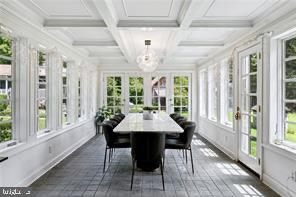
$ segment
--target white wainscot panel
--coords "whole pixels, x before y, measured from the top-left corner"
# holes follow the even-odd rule
[[[209,141],[233,159],[237,158],[236,157],[236,142],[237,142],[235,133],[229,128],[230,129],[223,128],[222,126],[218,126],[218,124],[214,122],[212,122],[204,118],[199,118],[198,125],[198,133]]]

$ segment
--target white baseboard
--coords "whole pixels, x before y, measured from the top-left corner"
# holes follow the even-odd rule
[[[93,137],[95,134],[94,132],[90,132],[88,135],[81,139],[77,142],[68,148],[53,159],[42,166],[36,170],[27,177],[18,183],[17,182],[16,187],[27,187],[29,186],[40,177],[43,175],[52,168],[68,156]]]
[[[288,197],[295,197],[296,195],[296,193],[291,190],[287,187],[286,187],[280,183],[272,177],[264,173],[263,174],[263,183],[270,187],[271,188],[281,196]]]
[[[223,146],[222,146],[211,139],[203,133],[199,132],[198,133],[198,134],[205,138],[208,141],[224,153],[231,158],[231,159],[236,160],[236,158],[235,153],[234,153],[230,150],[227,148]]]

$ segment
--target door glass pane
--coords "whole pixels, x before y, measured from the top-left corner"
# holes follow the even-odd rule
[[[186,117],[190,117],[189,110],[189,77],[187,76],[174,76],[174,82],[173,87],[174,91],[173,100],[173,104],[174,108],[173,108],[175,113],[179,113],[184,116]]]
[[[251,54],[250,57],[250,73],[257,72],[257,53],[253,53],[255,54]]]
[[[119,76],[108,76],[107,79],[107,87],[106,103],[107,107],[111,114],[117,113],[118,112],[122,112],[122,106],[123,102],[122,97],[122,90],[121,83],[122,85],[121,77]]]
[[[250,113],[254,115],[255,114],[257,113],[257,97],[255,96],[250,96],[250,106],[249,110],[250,108]]]
[[[257,91],[257,75],[250,75],[250,93],[256,93]]]
[[[129,112],[134,113],[138,113],[143,111],[144,101],[144,83],[143,77],[129,77]]]
[[[249,154],[249,139],[248,135],[241,134],[241,148],[242,152],[246,153],[244,154]]]
[[[257,147],[257,137],[251,136],[250,137],[250,154],[252,157],[256,157]]]
[[[292,38],[292,39],[286,41],[285,46],[286,44],[285,50],[286,58],[293,57],[291,56],[296,56],[296,47],[295,49],[296,42],[296,38]]]
[[[166,77],[164,76],[156,76],[158,77],[153,77],[151,78],[152,96],[152,105],[156,107],[157,107],[158,110],[165,111],[166,109]]]
[[[241,132],[245,134],[249,134],[249,116],[247,115],[242,115],[241,118]]]
[[[285,95],[286,99],[291,100],[296,100],[296,82],[286,82],[285,85]]]
[[[292,60],[285,62],[286,65],[285,70],[286,68],[285,74],[285,78],[288,79],[296,78],[296,60]],[[294,48],[296,48],[295,46]],[[296,46],[296,43],[295,44]]]

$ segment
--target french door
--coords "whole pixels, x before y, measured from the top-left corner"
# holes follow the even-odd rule
[[[240,52],[238,56],[239,58],[239,62],[238,89],[238,105],[237,109],[236,118],[238,122],[238,131],[239,144],[238,159],[253,170],[259,174],[260,174],[261,141],[262,123],[261,111],[262,101],[262,60],[261,56],[262,52],[262,46],[261,42]]]
[[[107,107],[112,114],[120,112],[124,113],[124,95],[123,80],[123,76],[118,74],[113,74],[111,75],[105,75],[104,78],[105,85],[104,92],[103,97],[104,95],[104,105],[107,106]]]
[[[148,73],[143,74],[135,73],[106,73],[104,77],[103,104],[108,107],[111,113],[115,113],[119,112],[126,113],[135,113],[142,112],[145,105],[155,107],[158,112],[174,113],[173,112],[179,113],[191,120],[191,74],[183,73],[179,74],[169,73]]]

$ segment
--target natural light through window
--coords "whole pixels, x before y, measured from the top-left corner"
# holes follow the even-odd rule
[[[218,156],[214,151],[209,148],[201,148],[200,150],[205,156],[210,157],[218,157]]]
[[[260,191],[253,186],[252,185],[242,184],[234,184],[234,186],[240,193],[242,195],[245,197],[251,197],[264,196]]]
[[[236,164],[232,163],[216,163],[216,165],[221,172],[227,175],[235,175],[246,176],[250,176]]]

